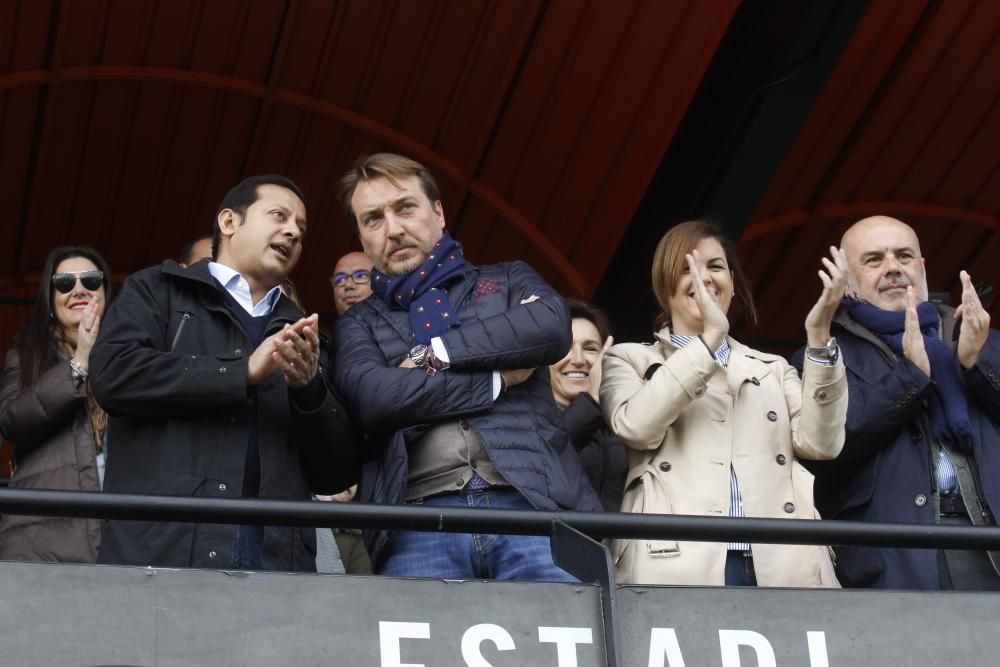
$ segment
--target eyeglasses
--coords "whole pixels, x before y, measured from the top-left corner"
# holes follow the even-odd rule
[[[71,292],[76,285],[78,278],[86,290],[95,291],[99,289],[103,284],[103,272],[98,270],[93,271],[58,273],[53,275],[51,281],[52,287],[62,294],[67,294]]]
[[[336,273],[331,279],[331,283],[335,289],[340,289],[345,287],[349,278],[356,284],[365,284],[370,282],[370,271],[366,270],[358,270],[351,273]]]

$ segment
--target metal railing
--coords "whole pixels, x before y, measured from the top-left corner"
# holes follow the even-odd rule
[[[616,513],[449,508],[249,499],[227,499],[118,494],[94,492],[0,489],[0,514],[17,514],[159,521],[352,528],[374,528],[450,532],[483,532],[551,536],[553,522],[563,523],[593,538],[637,538],[726,542],[735,540],[766,543],[965,549],[1000,549],[1000,527],[885,524],[847,521],[770,519]]]
[[[382,506],[357,503],[205,498],[13,489],[0,489],[0,513],[133,520],[318,527],[402,529],[436,532],[474,532],[549,536],[555,563],[584,582],[594,582],[600,586],[605,654],[609,667],[623,665],[620,626],[614,569],[609,550],[597,540],[604,538],[640,538],[695,541],[768,543],[964,549],[1000,549],[1000,527],[882,524],[836,521],[710,517],[700,516],[454,508],[410,506]]]

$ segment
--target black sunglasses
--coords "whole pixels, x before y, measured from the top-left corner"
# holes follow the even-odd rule
[[[350,273],[336,273],[331,279],[334,288],[340,288],[346,285],[347,279],[351,278],[355,284],[364,284],[370,282],[370,271],[361,269]]]
[[[103,272],[98,270],[93,271],[75,272],[59,273],[53,275],[51,281],[52,286],[59,292],[63,294],[70,293],[74,288],[78,278],[86,290],[93,291],[98,290],[103,284]]]

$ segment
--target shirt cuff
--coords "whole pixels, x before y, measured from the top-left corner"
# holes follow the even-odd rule
[[[450,364],[450,358],[442,340],[440,337],[435,337],[431,339],[431,345],[435,358],[446,364]]]
[[[492,397],[494,401],[498,398],[502,390],[502,383],[500,371],[492,371]]]

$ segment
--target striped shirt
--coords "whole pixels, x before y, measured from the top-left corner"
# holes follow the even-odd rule
[[[730,469],[730,505],[729,516],[739,518],[745,517],[737,476],[731,464]],[[714,354],[715,361],[722,369],[727,367],[731,351],[727,341],[724,340]],[[695,336],[686,336],[671,333],[671,341],[677,348],[682,348],[699,337]],[[750,553],[751,545],[747,542],[729,542],[727,550]]]

